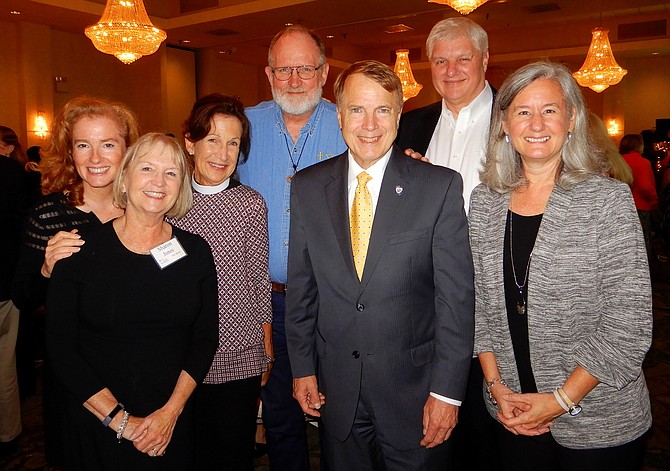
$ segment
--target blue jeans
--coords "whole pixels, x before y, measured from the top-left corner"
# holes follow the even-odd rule
[[[304,415],[298,403],[292,396],[292,377],[284,325],[285,307],[285,295],[277,292],[272,292],[273,328],[273,341],[276,358],[268,383],[261,391],[263,423],[265,427],[270,469],[274,471],[309,471],[309,460]]]

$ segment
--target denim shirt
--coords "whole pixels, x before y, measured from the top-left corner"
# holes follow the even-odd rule
[[[268,208],[268,223],[270,258],[269,263],[271,280],[280,283],[287,283],[288,246],[289,236],[290,177],[294,174],[294,165],[300,170],[311,165],[338,155],[346,151],[347,147],[342,137],[337,118],[335,105],[322,99],[306,124],[301,130],[295,145],[284,123],[280,107],[273,101],[263,102],[253,107],[247,108],[245,112],[251,124],[251,144],[249,156],[246,162],[238,166],[237,172],[241,182],[259,192],[265,200]]]

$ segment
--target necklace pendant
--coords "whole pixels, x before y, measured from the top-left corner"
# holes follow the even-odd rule
[[[526,304],[525,300],[522,298],[517,301],[516,306],[517,313],[521,315],[525,315],[526,313]]]

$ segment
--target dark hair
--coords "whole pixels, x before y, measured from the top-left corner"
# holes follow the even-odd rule
[[[356,74],[360,74],[374,81],[387,91],[395,95],[398,111],[402,110],[403,102],[402,89],[402,85],[398,77],[389,66],[380,62],[372,60],[365,60],[354,63],[340,73],[335,82],[334,87],[334,92],[338,107],[341,103],[347,79],[351,76]]]
[[[194,104],[190,114],[183,124],[183,134],[184,138],[192,142],[196,142],[206,137],[211,132],[211,122],[215,115],[219,114],[234,117],[238,119],[242,126],[242,134],[240,142],[240,148],[239,163],[244,163],[248,157],[250,146],[250,124],[244,112],[244,108],[241,102],[235,98],[217,93],[213,93],[200,98]]]
[[[640,152],[643,146],[643,137],[639,134],[627,134],[622,137],[619,146],[619,150],[620,154],[627,154],[633,151]]]
[[[0,126],[0,140],[6,145],[11,145],[15,147],[8,157],[19,162],[24,167],[28,161],[27,157],[23,151],[17,135],[14,130],[8,127],[4,126]]]

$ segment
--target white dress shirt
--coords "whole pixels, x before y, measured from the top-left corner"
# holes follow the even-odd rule
[[[431,163],[447,167],[459,172],[463,180],[464,211],[468,212],[471,191],[480,183],[479,173],[483,166],[484,161],[493,100],[493,92],[487,81],[483,90],[471,103],[461,109],[456,118],[442,100],[442,111],[436,127],[426,152],[426,156]]]

